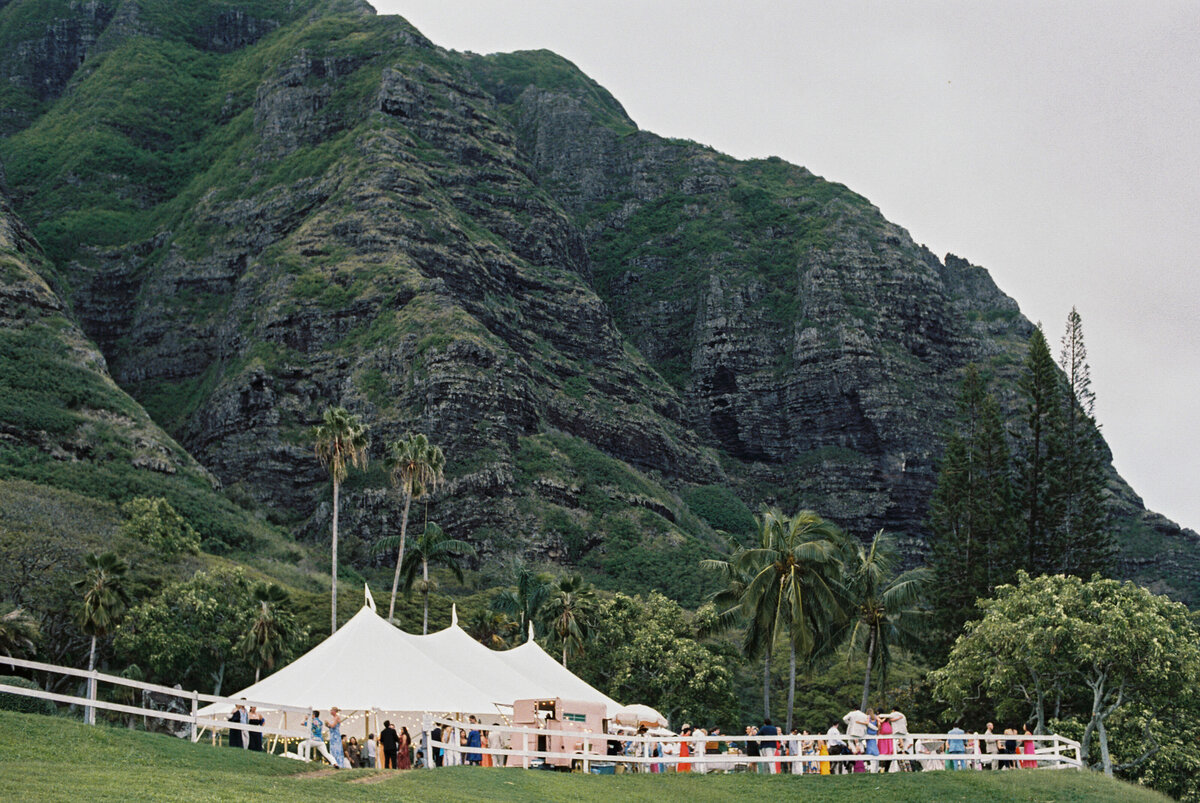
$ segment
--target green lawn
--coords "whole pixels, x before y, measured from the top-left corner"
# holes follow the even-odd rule
[[[1157,803],[1168,800],[1159,794],[1091,774],[1068,771],[1015,771],[999,773],[945,772],[875,776],[809,777],[738,775],[585,776],[534,771],[464,768],[386,774],[367,770],[318,773],[296,761],[102,726],[88,727],[70,719],[0,712],[0,782],[7,800],[28,801],[57,800],[436,800],[440,803],[487,800],[701,801],[706,800],[793,798],[815,801],[846,801],[877,797],[891,802],[920,801],[1126,801]]]

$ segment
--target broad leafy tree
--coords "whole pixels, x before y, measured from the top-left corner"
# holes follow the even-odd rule
[[[984,617],[969,624],[952,651],[947,665],[931,675],[937,693],[958,714],[975,700],[986,699],[1002,714],[1014,715],[1022,707],[1041,733],[1052,716],[1060,722],[1078,720],[1082,725],[1081,749],[1086,762],[1110,775],[1115,771],[1137,771],[1175,738],[1179,719],[1195,721],[1200,709],[1200,635],[1187,608],[1132,583],[1098,578],[1086,582],[1076,576],[1050,575],[1033,578],[1021,572],[1016,586],[1001,586],[993,599],[981,601]],[[1114,756],[1109,730],[1114,721],[1137,736],[1122,741],[1122,754]]]
[[[116,634],[113,646],[126,661],[137,664],[158,680],[169,684],[180,683],[186,688],[210,688],[213,694],[220,694],[227,681],[237,686],[246,685],[253,678],[253,668],[245,652],[238,648],[261,608],[252,595],[253,586],[242,568],[197,572],[192,578],[165,587],[160,594],[141,603],[131,610]],[[286,649],[298,646],[291,642]]]
[[[429,577],[429,565],[447,567],[461,583],[464,577],[460,564],[461,558],[474,555],[476,549],[467,542],[451,538],[436,523],[429,523],[418,538],[414,540],[406,556],[402,572],[404,588],[408,594],[415,586],[421,594],[423,603],[423,633],[428,633],[428,606],[429,594],[437,588],[436,580]]]
[[[588,660],[579,663],[575,670],[586,681],[618,700],[635,700],[652,706],[668,717],[676,728],[683,723],[718,725],[725,728],[737,725],[739,718],[732,674],[723,655],[715,649],[696,640],[692,616],[676,602],[655,591],[644,596],[632,597],[621,593],[599,601]]]
[[[344,408],[340,407],[326,410],[321,423],[312,432],[317,459],[329,470],[332,482],[333,506],[332,512],[331,577],[331,633],[337,630],[338,523],[340,486],[347,476],[349,467],[365,468],[369,443],[366,426]]]
[[[407,526],[411,503],[414,498],[420,498],[433,491],[444,479],[445,456],[441,448],[431,443],[424,434],[405,433],[402,438],[389,444],[386,459],[391,484],[398,489],[404,500],[401,521],[401,531],[398,539],[386,538],[386,543],[397,548],[397,554],[389,607],[389,621],[394,617],[396,599],[405,553]]]
[[[180,552],[199,553],[201,536],[191,526],[170,504],[165,498],[149,498],[137,497],[122,505],[121,510],[126,517],[120,531],[123,535],[143,543],[162,555],[172,555]]]

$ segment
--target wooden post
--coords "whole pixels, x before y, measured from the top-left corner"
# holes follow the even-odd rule
[[[198,702],[197,691],[193,690],[191,694],[191,715],[192,719],[190,727],[190,740],[193,744],[198,740],[197,729],[197,721]]]
[[[88,673],[87,686],[87,696],[89,701],[94,703],[97,697],[97,680],[98,672],[94,669],[90,669]],[[85,723],[91,725],[95,725],[95,718],[96,710],[94,706],[87,706],[85,713]]]
[[[435,766],[433,756],[435,749],[432,743],[431,733],[432,729],[431,717],[428,712],[424,712],[422,716],[422,725],[424,748],[424,761],[426,769],[431,769]]]

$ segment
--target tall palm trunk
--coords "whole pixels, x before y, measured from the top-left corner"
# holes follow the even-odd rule
[[[88,669],[89,673],[94,672],[97,641],[97,635],[92,635]],[[94,701],[96,697],[96,683],[94,678],[89,676],[87,684],[87,693],[89,701]],[[85,710],[85,723],[91,725],[95,725],[95,708],[89,705]]]
[[[786,724],[786,733],[791,734],[793,723],[793,716],[796,680],[796,648],[793,641],[790,646],[789,675],[788,701],[787,705]]]
[[[770,670],[771,652],[769,648],[764,656],[763,679],[763,689],[764,719],[770,718]]]
[[[338,522],[339,500],[339,482],[334,478],[333,487],[332,548],[331,593],[331,634],[337,632],[337,585],[338,563]]]
[[[564,640],[562,651],[562,664],[565,669],[567,666],[567,644]]]
[[[428,571],[428,564],[426,560],[422,560],[424,610],[423,615],[423,634],[428,634],[428,598],[429,594]]]
[[[394,617],[394,611],[405,546],[407,522],[411,501],[411,490],[407,490],[405,496],[405,504],[402,518],[400,542],[398,554],[391,593],[391,598],[389,608],[389,621]]]
[[[260,682],[261,666],[256,666],[255,683],[256,684]]]
[[[869,636],[866,666],[866,670],[864,676],[863,689],[861,705],[859,710],[866,710],[869,696],[871,672],[876,639],[876,634],[874,628],[871,628]]]

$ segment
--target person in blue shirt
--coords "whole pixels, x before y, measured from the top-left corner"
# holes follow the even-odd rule
[[[306,720],[305,724],[310,730],[310,737],[301,744],[301,747],[315,748],[329,763],[335,765],[333,757],[326,746],[323,735],[323,726],[319,711],[313,711],[311,717]]]
[[[775,757],[778,746],[778,741],[772,738],[760,741],[760,755],[764,757]],[[764,725],[758,729],[758,736],[774,737],[778,736],[779,732],[778,728],[772,724],[771,718],[764,719]],[[760,770],[773,775],[777,772],[777,764],[772,761],[759,764]],[[765,766],[766,770],[760,769]]]
[[[953,754],[960,754],[965,752],[966,745],[964,740],[959,738],[952,738],[948,740],[948,751]],[[958,770],[966,769],[966,763],[965,759],[951,759],[951,769]],[[955,727],[949,730],[948,734],[952,736],[961,735],[965,735],[965,731],[956,724]]]

